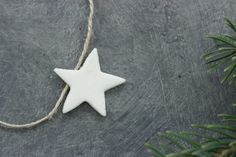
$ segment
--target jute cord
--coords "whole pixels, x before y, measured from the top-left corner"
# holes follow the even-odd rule
[[[0,121],[0,126],[4,127],[5,128],[10,128],[14,129],[21,128],[30,128],[42,123],[46,121],[51,119],[57,112],[69,90],[69,86],[67,85],[66,84],[61,93],[52,110],[45,116],[35,121],[23,124],[17,124],[9,123],[2,121]],[[76,65],[74,69],[77,70],[81,67],[82,64],[85,59],[88,52],[89,47],[92,35],[93,19],[94,9],[94,5],[93,0],[87,0],[89,1],[89,5],[90,13],[89,11],[88,21],[87,32],[82,51],[77,64]]]

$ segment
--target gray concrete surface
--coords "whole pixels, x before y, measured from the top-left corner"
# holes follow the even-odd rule
[[[223,112],[232,113],[234,112],[230,104],[235,101],[235,86],[220,85],[219,80],[220,73],[209,74],[200,57],[207,48],[211,47],[212,43],[204,38],[204,34],[211,33],[224,33],[228,32],[224,24],[223,17],[228,16],[236,21],[236,0],[106,0],[95,0],[94,38],[90,49],[97,46],[100,56],[100,60],[103,71],[126,78],[128,82],[124,85],[106,92],[106,100],[108,115],[105,119],[98,115],[92,108],[85,104],[66,115],[61,114],[61,108],[57,115],[50,121],[32,129],[26,130],[18,130],[0,129],[0,157],[115,157],[139,157],[150,156],[143,145],[146,140],[152,143],[157,143],[156,133],[165,130],[181,130],[190,129],[190,123],[218,123],[216,115]],[[53,71],[54,67],[65,68],[73,68],[79,56],[83,43],[88,12],[88,4],[86,0],[0,0],[0,120],[19,123],[32,121],[45,115],[51,110],[64,84]]]

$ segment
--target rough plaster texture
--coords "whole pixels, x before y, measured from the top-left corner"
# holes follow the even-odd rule
[[[190,129],[190,123],[203,123],[218,122],[216,115],[223,112],[234,113],[230,104],[235,101],[235,87],[223,86],[219,83],[219,73],[209,74],[200,57],[207,48],[213,44],[204,38],[204,34],[211,33],[226,33],[227,29],[223,23],[223,17],[228,16],[236,21],[236,0],[105,0],[95,0],[94,38],[91,48],[97,47],[100,53],[101,66],[103,71],[126,78],[128,82],[124,85],[106,92],[106,101],[108,114],[106,118],[101,117],[88,105],[84,104],[69,114],[63,115],[61,111],[50,121],[32,129],[26,130],[16,130],[0,129],[0,157],[76,157],[139,157],[150,156],[142,145],[146,141],[156,143],[156,133],[165,130],[179,130]],[[59,95],[64,84],[53,71],[54,67],[65,68],[73,68],[81,51],[84,37],[88,12],[88,4],[86,0],[0,0],[0,119],[10,122],[28,122],[43,116],[49,112]]]

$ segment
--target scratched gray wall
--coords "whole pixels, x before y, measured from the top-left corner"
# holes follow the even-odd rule
[[[58,114],[50,121],[32,129],[26,130],[18,130],[0,129],[0,157],[73,157],[77,156],[84,157],[137,157],[150,156],[142,145],[146,141],[156,143],[156,133],[165,130],[179,130],[190,129],[190,123],[203,123],[218,122],[216,115],[223,112],[233,113],[230,103],[235,102],[235,87],[223,86],[218,83],[220,73],[209,74],[200,57],[207,48],[213,44],[204,38],[204,34],[211,33],[222,33],[228,31],[223,23],[223,17],[228,16],[236,21],[236,0],[105,0],[95,0],[94,38],[91,48],[97,47],[100,55],[101,66],[103,71],[127,78],[127,83],[106,93],[106,101],[108,114],[106,118],[101,117],[90,107],[86,103],[64,116],[61,112],[61,107]],[[88,4],[86,0],[0,0],[0,119],[5,121],[19,123],[32,121],[45,115],[51,110],[64,84],[53,71],[54,67],[67,68],[73,68],[77,60],[83,44],[88,12]]]

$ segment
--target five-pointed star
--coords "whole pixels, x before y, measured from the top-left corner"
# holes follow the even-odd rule
[[[78,70],[70,70],[55,68],[54,71],[69,85],[70,89],[70,91],[65,101],[63,108],[63,113],[66,113],[72,110],[81,104],[81,103],[86,102],[90,104],[93,108],[103,116],[106,116],[105,95],[105,91],[108,90],[125,82],[125,79],[105,73],[103,73],[100,69],[99,60],[97,50],[95,47],[93,50],[87,58],[85,62],[82,67]]]

